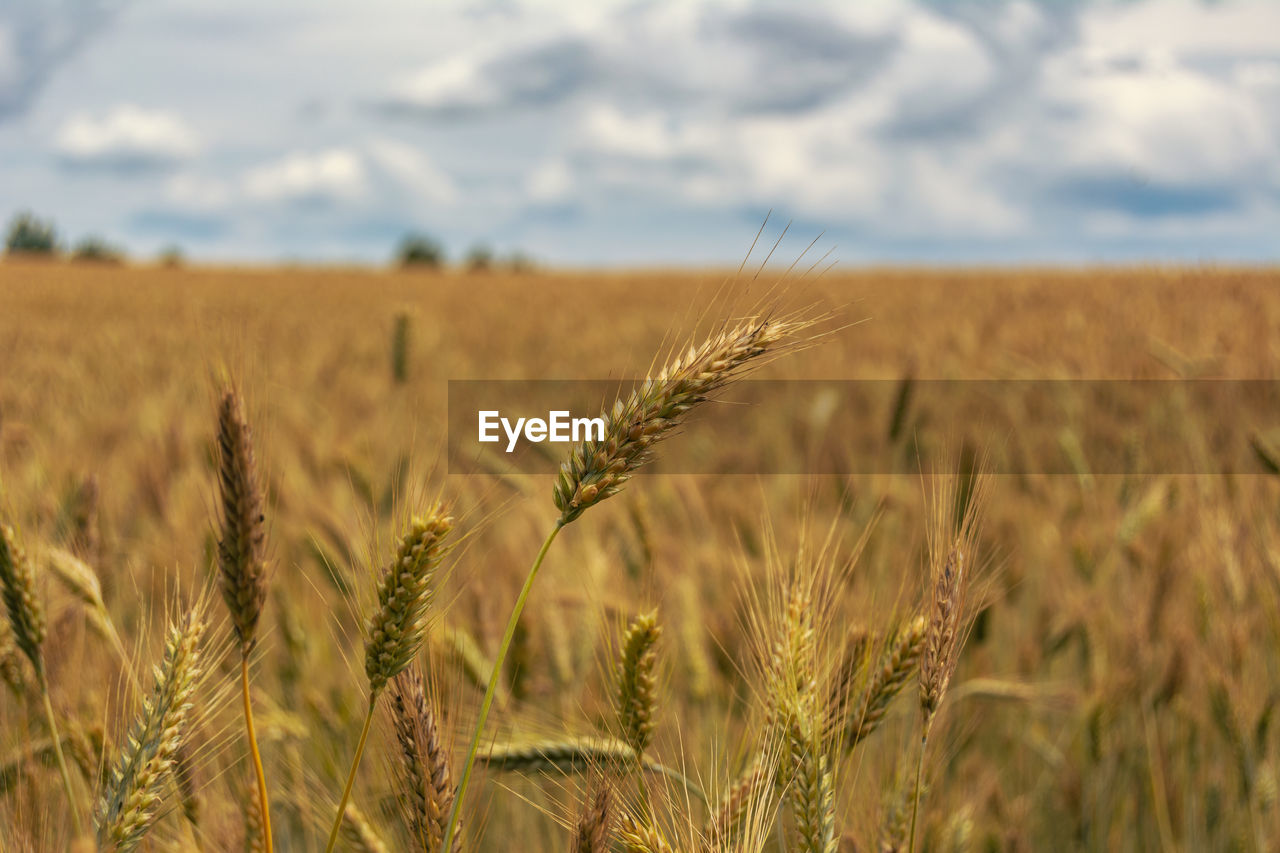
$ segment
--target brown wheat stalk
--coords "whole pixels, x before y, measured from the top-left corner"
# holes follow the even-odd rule
[[[217,551],[221,594],[228,609],[240,652],[241,690],[247,740],[256,780],[265,853],[273,851],[268,790],[253,719],[249,674],[249,656],[256,642],[256,634],[267,592],[267,571],[265,553],[264,501],[257,473],[251,429],[244,415],[239,395],[234,389],[227,389],[222,395],[218,409],[217,428],[221,522]]]

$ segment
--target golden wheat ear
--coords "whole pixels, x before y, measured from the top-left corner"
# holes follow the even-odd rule
[[[672,361],[657,376],[646,379],[626,400],[619,399],[605,417],[604,438],[585,442],[575,448],[561,468],[553,495],[562,526],[575,520],[588,508],[618,493],[636,470],[651,458],[654,445],[680,425],[688,412],[745,371],[751,362],[778,348],[810,324],[806,321],[750,320],[717,335]]]

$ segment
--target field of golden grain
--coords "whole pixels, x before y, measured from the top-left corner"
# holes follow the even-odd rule
[[[1198,471],[1097,470],[1069,429],[1057,434],[1069,473],[1028,458],[1014,474],[1000,460],[1019,432],[983,433],[980,406],[928,411],[907,399],[834,423],[794,394],[742,408],[755,435],[727,475],[638,474],[613,496],[608,477],[632,473],[636,441],[656,455],[697,440],[702,390],[732,402],[739,362],[757,379],[882,380],[898,390],[931,380],[1274,380],[1280,363],[1280,275],[1271,270],[867,271],[785,279],[688,272],[474,274],[400,271],[163,269],[7,261],[0,264],[0,588],[0,850],[325,850],[415,850],[439,849],[459,802],[455,849],[482,851],[1271,850],[1280,842],[1275,709],[1280,697],[1280,480],[1272,424],[1240,422],[1233,410],[1194,411],[1161,435],[1196,448],[1240,432],[1249,463],[1221,473],[1207,451]],[[660,380],[616,425],[617,445],[580,452],[564,478],[502,470],[457,474],[446,454],[449,379],[614,379],[648,374]],[[777,475],[816,446],[849,444],[896,461],[880,470]],[[536,553],[554,535],[504,654],[504,631]],[[459,791],[490,677],[501,658],[469,788]],[[712,336],[690,371],[658,375],[664,362]],[[345,808],[339,807],[366,720],[371,720]],[[804,328],[762,326],[769,318],[817,320]],[[243,701],[247,683],[255,734],[248,736]]]

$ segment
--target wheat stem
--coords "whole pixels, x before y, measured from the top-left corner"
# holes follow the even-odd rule
[[[922,773],[927,745],[930,723],[926,722],[924,731],[922,735],[913,795],[912,814],[910,832],[910,853],[915,853],[916,829],[921,787]]]
[[[54,752],[71,812],[76,838],[84,836],[82,820],[76,802],[73,784],[67,766],[61,745],[61,737],[56,722],[45,675],[42,670],[38,674],[44,709],[52,740]]]
[[[263,841],[265,853],[272,853],[273,847],[269,805],[264,769],[258,745],[252,712],[247,652],[241,655],[241,685],[247,737],[257,782],[258,805],[261,816]]]
[[[492,705],[503,670],[503,664],[513,638],[518,623],[536,576],[550,547],[566,522],[557,521],[542,545],[530,568],[509,619],[493,667],[481,706],[468,753],[461,775],[441,849],[449,852],[460,819],[462,804],[469,785],[472,770],[475,763],[488,714]]]
[[[371,692],[367,711],[340,802],[337,809],[335,819],[326,848],[325,853],[332,853],[337,842],[361,759],[369,734],[378,696],[378,692]]]

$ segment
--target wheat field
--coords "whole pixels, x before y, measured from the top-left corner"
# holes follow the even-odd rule
[[[1092,441],[1055,428],[1053,461],[1014,415],[993,433],[980,399],[941,410],[908,393],[935,380],[1276,380],[1280,277],[1274,270],[1193,268],[830,271],[820,276],[682,271],[477,273],[316,269],[153,268],[10,260],[0,264],[0,566],[0,850],[465,850],[692,851],[1269,850],[1280,844],[1280,792],[1273,721],[1280,686],[1280,425],[1194,406],[1165,418],[1164,440],[1200,452],[1196,469],[1098,467]],[[618,379],[653,379],[611,417],[604,444],[550,449],[563,472],[457,471],[448,456],[449,380]],[[645,459],[699,448],[699,430],[756,380],[880,381],[891,404],[853,410],[792,385],[785,399],[728,409],[753,438],[722,448],[726,473],[645,473]],[[853,448],[881,466],[809,471],[815,449]],[[1248,450],[1220,471],[1214,453],[1229,438]]]

